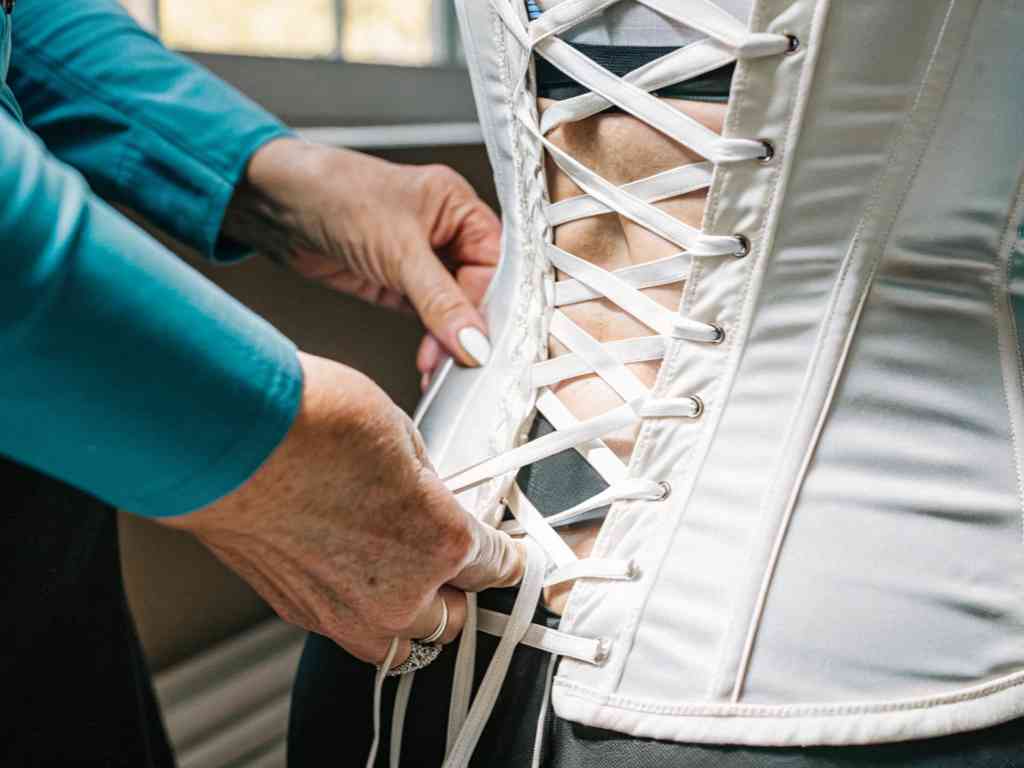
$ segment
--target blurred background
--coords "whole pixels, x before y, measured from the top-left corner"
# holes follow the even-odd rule
[[[452,0],[121,0],[129,11],[168,45],[197,60],[313,140],[358,149],[399,162],[449,164],[468,177],[485,199],[494,204],[493,187],[462,58]],[[289,691],[304,634],[275,620],[263,601],[191,539],[138,518],[122,514],[122,555],[129,598],[155,678],[181,768],[269,768],[283,765]],[[413,319],[373,308],[307,283],[257,255],[237,267],[212,267],[178,244],[155,232],[195,267],[275,324],[304,350],[352,365],[373,377],[408,411],[414,409],[419,393],[413,355],[423,331]],[[361,763],[339,744],[338,764]]]

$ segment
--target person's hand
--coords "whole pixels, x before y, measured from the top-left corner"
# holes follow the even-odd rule
[[[459,632],[465,619],[465,591],[517,584],[524,568],[522,549],[507,535],[476,520],[460,506],[432,469],[412,423],[381,389],[360,373],[324,359],[303,355],[304,389],[300,411],[288,435],[260,469],[239,489],[208,507],[183,516],[161,520],[164,524],[191,532],[257,590],[285,620],[330,638],[359,658],[378,665],[385,659],[392,637],[402,637],[394,665],[407,659],[411,639],[426,637],[439,625],[442,609],[439,595],[443,594],[451,616],[443,642],[450,642]]]
[[[416,361],[424,382],[448,351],[464,366],[485,364],[491,352],[484,321],[476,308],[493,274],[500,250],[500,221],[464,178],[448,167],[437,165],[417,166],[396,164],[356,152],[313,145],[294,139],[272,140],[254,154],[224,224],[225,234],[253,245],[307,277],[370,302],[398,309],[412,305],[428,330]]]

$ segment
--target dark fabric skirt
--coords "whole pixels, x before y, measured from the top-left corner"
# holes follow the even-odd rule
[[[5,492],[0,517],[0,689],[4,703],[0,726],[0,766],[123,766],[127,768],[168,768],[174,765],[142,652],[127,605],[121,576],[116,513],[112,508],[64,484],[0,458],[0,487]]]

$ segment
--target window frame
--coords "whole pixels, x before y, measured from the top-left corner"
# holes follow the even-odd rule
[[[433,146],[440,144],[477,144],[482,143],[468,72],[463,60],[453,0],[434,0],[433,23],[435,61],[424,66],[350,62],[339,57],[293,58],[218,53],[186,50],[178,51],[205,66],[296,129],[308,129],[309,138],[363,148]],[[145,0],[152,32],[159,35],[160,3],[175,0]],[[333,0],[339,20],[346,0]],[[336,54],[340,54],[341,27],[336,30]]]
[[[420,67],[357,63],[322,59],[296,59],[187,52],[189,56],[234,86],[294,128],[306,128],[433,125],[477,123],[477,117],[468,72],[465,67],[452,65]]]
[[[431,0],[431,32],[434,54],[432,63],[426,66],[443,66],[461,63],[462,57],[454,0]],[[142,15],[140,21],[159,37],[160,33],[161,4],[175,0],[133,0],[137,15]],[[342,51],[344,28],[343,20],[346,0],[330,0],[334,10],[334,42],[331,55],[323,58],[335,61],[345,61]],[[187,52],[214,53],[205,51],[189,51]],[[364,62],[372,64],[377,62]]]

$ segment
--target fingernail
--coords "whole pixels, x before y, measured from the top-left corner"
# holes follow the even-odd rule
[[[492,350],[490,342],[484,334],[478,329],[472,326],[468,326],[459,331],[457,338],[465,353],[479,365],[485,365],[490,358]]]
[[[425,391],[428,387],[430,382],[430,373],[423,373],[421,377],[421,383],[420,381],[421,391]]]

